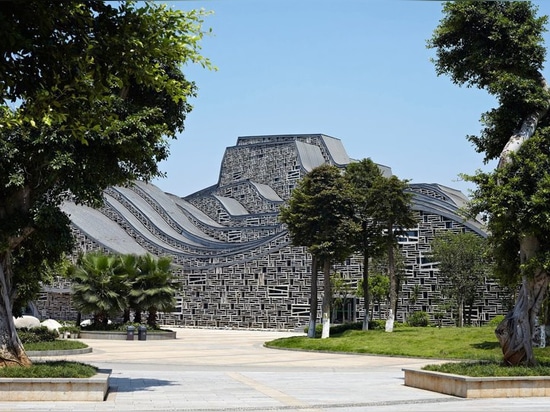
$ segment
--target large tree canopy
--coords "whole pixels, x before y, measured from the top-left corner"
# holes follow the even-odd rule
[[[447,74],[456,84],[483,88],[497,98],[498,106],[482,115],[483,128],[479,136],[468,136],[479,152],[484,153],[486,160],[499,159],[495,172],[479,173],[471,179],[477,183],[472,205],[472,212],[486,214],[497,274],[506,279],[508,284],[521,285],[515,307],[497,329],[496,333],[502,347],[505,361],[512,364],[535,364],[531,340],[535,330],[537,316],[548,288],[550,257],[550,124],[547,113],[550,102],[550,93],[542,73],[546,52],[542,36],[548,18],[536,16],[537,9],[530,2],[490,1],[462,1],[445,3],[443,10],[444,16],[428,45],[436,50],[435,66],[438,74]]]
[[[197,87],[183,75],[185,63],[198,63],[210,68],[210,62],[199,54],[203,13],[175,11],[153,3],[139,5],[135,2],[14,0],[0,2],[0,356],[5,364],[29,364],[13,329],[11,310],[20,283],[40,280],[27,273],[45,259],[53,259],[72,246],[68,219],[58,207],[68,195],[78,202],[96,205],[101,202],[103,189],[111,185],[122,185],[136,179],[149,179],[162,174],[156,165],[169,155],[168,142],[184,129],[185,116],[191,109],[188,98],[194,96]]]

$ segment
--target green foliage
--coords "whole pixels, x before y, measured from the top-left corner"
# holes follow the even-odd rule
[[[127,328],[130,326],[134,327],[136,335],[139,327],[145,327],[148,332],[162,331],[157,325],[151,325],[134,322],[125,322],[123,323],[111,323],[107,324],[99,323],[92,323],[89,325],[81,327],[81,330],[86,331],[112,331],[127,332]]]
[[[331,325],[330,330],[330,336],[340,335],[348,330],[361,330],[362,326],[362,322],[349,322],[351,323],[346,323]],[[320,339],[322,331],[322,324],[316,324],[316,330],[315,337]],[[308,327],[306,326],[303,331],[307,334],[308,332]]]
[[[330,336],[333,336],[341,334],[347,331],[348,330],[361,330],[362,326],[362,322],[354,322],[350,323],[344,323],[331,326],[330,331]]]
[[[80,257],[73,274],[72,273],[73,289],[72,298],[74,306],[82,313],[94,313],[94,321],[97,323],[107,323],[109,317],[113,316],[123,311],[126,306],[126,298],[130,285],[120,258],[116,256],[106,255],[98,252],[86,254]]]
[[[374,319],[369,321],[369,326],[368,324],[369,330],[385,330],[385,325],[386,321],[384,320],[378,319],[380,320],[374,320]],[[394,323],[394,326],[398,326],[398,322]]]
[[[479,152],[485,152],[487,160],[497,158],[505,144],[527,114],[548,107],[548,92],[542,88],[540,72],[543,66],[546,54],[543,37],[548,17],[536,17],[537,8],[527,1],[518,2],[500,1],[461,1],[445,3],[443,10],[444,16],[429,42],[428,47],[436,49],[436,57],[434,61],[438,75],[446,74],[457,84],[484,88],[499,99],[499,107],[484,114],[482,118],[485,128],[479,137],[471,136],[470,140],[476,145]]]
[[[515,287],[522,275],[532,276],[538,267],[550,268],[550,253],[548,247],[550,243],[550,211],[548,207],[550,198],[550,152],[548,143],[550,139],[550,127],[541,127],[533,137],[524,143],[519,153],[515,156],[512,164],[493,173],[479,173],[471,179],[478,185],[471,207],[472,213],[485,213],[488,227],[491,234],[488,239],[495,261],[495,273],[504,285]],[[538,238],[541,245],[538,255],[528,263],[522,265],[518,254],[522,233],[530,233]]]
[[[518,130],[527,117],[544,113],[549,106],[550,92],[546,89],[541,72],[546,54],[543,38],[547,17],[536,17],[537,8],[530,2],[512,2],[502,1],[488,2],[462,1],[446,3],[443,8],[444,16],[427,46],[436,49],[435,65],[438,74],[448,74],[455,83],[483,88],[498,99],[499,106],[482,116],[483,129],[480,136],[469,136],[470,140],[475,144],[478,152],[484,152],[487,161],[499,157],[506,143]],[[472,216],[484,214],[490,234],[489,240],[495,262],[495,272],[505,285],[515,287],[522,275],[532,273],[535,267],[550,267],[548,228],[548,205],[550,181],[549,123],[548,115],[538,119],[538,126],[534,135],[523,143],[519,152],[512,156],[513,163],[489,173],[480,172],[467,178],[477,185],[470,210]],[[521,267],[518,254],[520,239],[526,233],[537,236],[542,244],[540,255],[526,266]]]
[[[97,206],[101,204],[103,190],[109,186],[126,185],[137,179],[147,180],[162,175],[157,164],[168,157],[170,140],[183,131],[185,118],[192,108],[188,100],[196,95],[196,85],[186,77],[183,71],[187,64],[196,63],[211,69],[210,61],[200,55],[200,42],[205,33],[201,27],[206,14],[196,10],[184,12],[153,2],[54,1],[32,0],[25,1],[0,1],[0,118],[0,276],[8,287],[0,299],[1,316],[11,317],[14,304],[16,312],[40,289],[43,262],[54,264],[65,253],[71,252],[73,244],[69,218],[58,207],[68,198],[77,203]],[[119,306],[112,291],[99,298],[107,305],[100,310],[108,314]],[[0,337],[3,342],[11,341],[10,349],[20,344],[7,330],[1,330]],[[89,292],[85,301],[91,302],[94,298]]]
[[[348,201],[349,197],[348,191],[340,170],[336,166],[322,165],[315,168],[307,174],[298,183],[297,187],[292,191],[288,204],[280,208],[280,220],[285,223],[289,231],[294,246],[306,246],[310,253],[316,256],[320,262],[341,262],[351,254],[350,235],[356,230],[352,222],[353,211]]]
[[[51,330],[44,326],[32,328],[22,328],[18,329],[18,335],[21,341],[25,345],[31,343],[54,342],[58,337],[58,332]]]
[[[429,326],[429,316],[427,312],[423,311],[416,311],[409,315],[409,316],[407,320],[407,325],[413,327],[425,327]]]
[[[171,269],[171,259],[167,257],[155,258],[150,255],[137,256],[133,255],[108,255],[97,252],[82,255],[72,272],[73,288],[73,303],[80,312],[94,315],[94,329],[113,330],[114,326],[108,325],[108,319],[124,311],[128,313],[130,309],[136,310],[136,316],[140,316],[142,310],[149,310],[148,324],[155,329],[155,319],[157,310],[169,311],[174,305],[176,289],[173,283]],[[137,324],[141,324],[141,319],[136,319]]]
[[[375,188],[383,183],[385,178],[380,169],[371,159],[364,159],[358,162],[352,162],[346,168],[344,176],[347,183],[350,187],[350,199],[353,205],[354,211],[354,216],[358,229],[354,234],[353,240],[356,250],[360,252],[369,259],[376,256],[382,251],[382,237],[383,229],[380,222],[373,218],[380,204],[375,192]]]
[[[142,309],[147,309],[149,314],[147,322],[151,327],[156,327],[156,314],[158,310],[163,311],[169,311],[173,309],[175,305],[175,295],[176,291],[171,270],[171,258],[167,257],[156,258],[148,254],[143,256],[138,257],[134,267],[129,270],[129,279],[131,286],[127,306],[135,311],[137,317],[136,322],[140,323],[141,319],[139,317]]]
[[[550,376],[550,362],[546,362],[534,367],[530,367],[520,366],[512,367],[501,362],[495,362],[480,361],[476,362],[458,362],[439,364],[435,364],[427,365],[422,368],[424,370],[440,372],[467,376],[478,377],[533,376]]]
[[[369,291],[370,299],[375,303],[379,304],[388,300],[389,295],[390,281],[387,275],[380,273],[376,273],[369,276],[368,283],[369,281]],[[363,286],[362,284],[363,280],[360,280],[358,287],[358,295],[361,296],[362,294]]]
[[[341,335],[347,331],[352,330],[362,330],[363,322],[348,322],[346,323],[338,324],[330,326],[330,336],[337,336]],[[385,330],[385,320],[369,320],[369,330]],[[316,325],[316,337],[319,338],[321,337],[322,325]],[[305,326],[304,331],[307,335],[308,329],[309,328]],[[396,327],[400,327],[400,324],[396,323]]]
[[[478,286],[483,283],[490,270],[490,261],[487,255],[487,243],[485,239],[471,232],[459,233],[444,232],[436,234],[432,244],[432,258],[438,265],[439,272],[438,276],[441,280],[442,294],[450,299],[454,299],[459,310],[459,327],[463,324],[462,314],[465,305],[472,305],[477,297]]]
[[[61,361],[49,361],[51,362],[36,363],[29,367],[20,367],[0,368],[0,377],[5,378],[89,378],[97,374],[97,368],[93,366],[77,362]]]
[[[444,16],[427,46],[436,48],[437,57],[434,62],[438,74],[447,74],[456,83],[485,89],[498,100],[498,106],[482,115],[483,130],[480,135],[468,137],[478,152],[485,153],[485,161],[500,158],[495,172],[477,174],[469,179],[477,184],[470,212],[472,216],[485,214],[497,275],[505,286],[514,289],[521,283],[515,308],[506,324],[498,333],[505,360],[514,363],[536,364],[532,349],[532,338],[535,332],[535,322],[545,293],[550,257],[548,200],[550,191],[549,153],[550,139],[549,126],[550,90],[542,73],[546,53],[543,36],[548,17],[537,17],[537,8],[529,1],[469,1],[447,2],[443,8]]]

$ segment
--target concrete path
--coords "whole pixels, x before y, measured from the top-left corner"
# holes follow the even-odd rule
[[[520,398],[468,400],[404,386],[402,367],[417,367],[435,361],[404,358],[286,351],[263,348],[263,342],[297,334],[286,332],[196,329],[177,329],[177,339],[165,341],[127,341],[83,340],[94,349],[92,353],[73,356],[66,358],[96,365],[100,368],[111,369],[111,390],[105,402],[2,402],[0,393],[0,411],[281,411],[392,412],[407,411],[488,411],[511,412],[541,410],[550,410],[550,398]]]

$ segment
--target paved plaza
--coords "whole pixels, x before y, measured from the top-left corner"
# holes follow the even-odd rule
[[[263,347],[263,342],[297,333],[262,331],[198,329],[177,329],[177,339],[161,341],[83,340],[94,349],[92,353],[70,356],[66,358],[96,365],[99,369],[111,369],[110,391],[105,402],[3,402],[0,398],[0,411],[275,411],[330,411],[335,412],[384,411],[388,412],[411,411],[488,411],[511,412],[541,410],[550,410],[550,398],[520,398],[469,400],[404,386],[403,367],[419,367],[434,360],[276,350]]]

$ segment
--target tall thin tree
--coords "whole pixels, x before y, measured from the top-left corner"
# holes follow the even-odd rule
[[[341,261],[348,257],[351,252],[350,234],[355,228],[352,218],[353,212],[346,183],[342,176],[342,171],[334,165],[322,165],[311,170],[299,183],[292,193],[287,206],[280,207],[280,220],[287,225],[294,246],[305,246],[312,255],[312,286],[316,280],[317,263],[323,267],[323,297],[322,310],[323,328],[322,337],[329,337],[332,294],[331,289],[330,269],[333,263]],[[315,337],[315,332],[317,307],[310,307],[309,337]],[[316,299],[312,296],[312,302]]]
[[[393,324],[397,311],[398,289],[399,285],[398,280],[397,263],[395,254],[399,235],[403,233],[406,229],[411,229],[418,225],[413,215],[412,208],[412,193],[406,191],[407,187],[407,180],[401,180],[396,176],[389,177],[377,180],[372,191],[374,198],[378,200],[372,217],[384,227],[383,239],[388,265],[388,276],[390,280],[390,310],[388,316],[387,331],[393,331]]]
[[[370,294],[369,289],[370,284],[369,279],[369,260],[382,254],[383,229],[379,221],[374,218],[378,202],[373,189],[376,185],[376,182],[384,178],[380,168],[370,159],[364,159],[360,161],[351,163],[347,166],[345,173],[345,177],[350,187],[350,193],[354,210],[354,217],[357,222],[358,229],[355,233],[356,235],[353,240],[355,250],[362,254],[363,269],[362,280],[361,284],[363,289],[362,294],[364,301],[364,305],[363,330],[368,330],[369,320]]]

